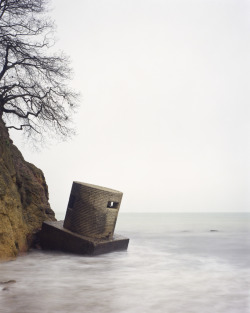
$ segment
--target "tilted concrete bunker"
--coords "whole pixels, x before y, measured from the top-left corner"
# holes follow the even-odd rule
[[[94,255],[119,250],[126,250],[130,239],[118,235],[114,235],[114,231],[123,194],[121,192],[107,188],[80,182],[73,182],[65,219],[64,221],[52,222],[44,222],[42,227],[41,236],[41,244],[44,249],[57,250],[82,254],[90,254]]]
[[[77,182],[73,182],[72,188],[63,227],[80,235],[88,236],[94,238],[112,238],[123,194],[121,192],[103,187]]]

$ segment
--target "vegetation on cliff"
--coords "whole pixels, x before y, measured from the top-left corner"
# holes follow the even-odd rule
[[[32,164],[25,161],[21,153],[13,144],[3,121],[0,118],[0,259],[6,259],[15,257],[18,253],[27,251],[34,241],[36,234],[41,228],[43,220],[55,220],[54,212],[51,209],[48,200],[48,190],[43,173]]]
[[[73,132],[70,126],[71,115],[76,105],[78,95],[67,86],[67,82],[70,77],[71,71],[67,57],[63,54],[50,54],[51,48],[54,44],[53,34],[54,26],[50,19],[46,16],[47,6],[47,0],[0,0],[0,259],[15,257],[19,252],[27,251],[34,241],[35,234],[39,231],[44,220],[55,220],[54,213],[51,209],[48,200],[48,189],[42,171],[24,160],[21,153],[13,144],[9,136],[8,129],[12,128],[23,131],[27,135],[37,139],[43,139],[44,134],[48,131],[51,137],[51,132],[63,137],[69,137]]]

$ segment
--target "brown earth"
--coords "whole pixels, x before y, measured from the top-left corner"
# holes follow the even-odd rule
[[[55,221],[55,215],[50,206],[48,200],[48,188],[42,171],[32,164],[25,161],[21,153],[13,143],[9,136],[8,131],[0,116],[0,260],[6,260],[15,258],[19,253],[26,252],[34,243],[36,236],[40,229],[43,221]]]

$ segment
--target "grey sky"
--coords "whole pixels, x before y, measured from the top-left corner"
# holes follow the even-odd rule
[[[70,55],[75,74],[72,85],[82,93],[81,106],[75,120],[78,135],[71,141],[53,146],[38,153],[30,153],[28,146],[22,146],[20,136],[12,132],[16,144],[20,146],[26,159],[43,169],[49,186],[51,206],[56,212],[65,211],[73,179],[113,188],[125,192],[121,209],[123,212],[148,211],[184,212],[191,211],[249,211],[250,198],[249,193],[249,120],[249,108],[250,2],[242,0],[211,1],[201,0],[194,1],[188,0],[161,1],[117,0],[78,0],[70,1],[52,0],[52,15],[57,25],[58,48]]]

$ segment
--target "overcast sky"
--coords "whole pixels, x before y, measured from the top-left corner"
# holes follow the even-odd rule
[[[44,171],[49,187],[51,206],[55,212],[66,211],[72,181],[76,180],[112,188],[125,193],[120,212],[201,212],[250,211],[249,175],[250,145],[249,83],[250,63],[250,1],[238,0],[90,0],[75,0],[71,2],[62,0],[53,0],[51,15],[57,25],[58,49],[64,51],[70,56],[75,74],[72,84],[82,94],[81,105],[74,119],[78,135],[70,141],[51,146],[37,153],[24,143],[16,132],[11,132],[15,144],[22,150],[24,157]]]

